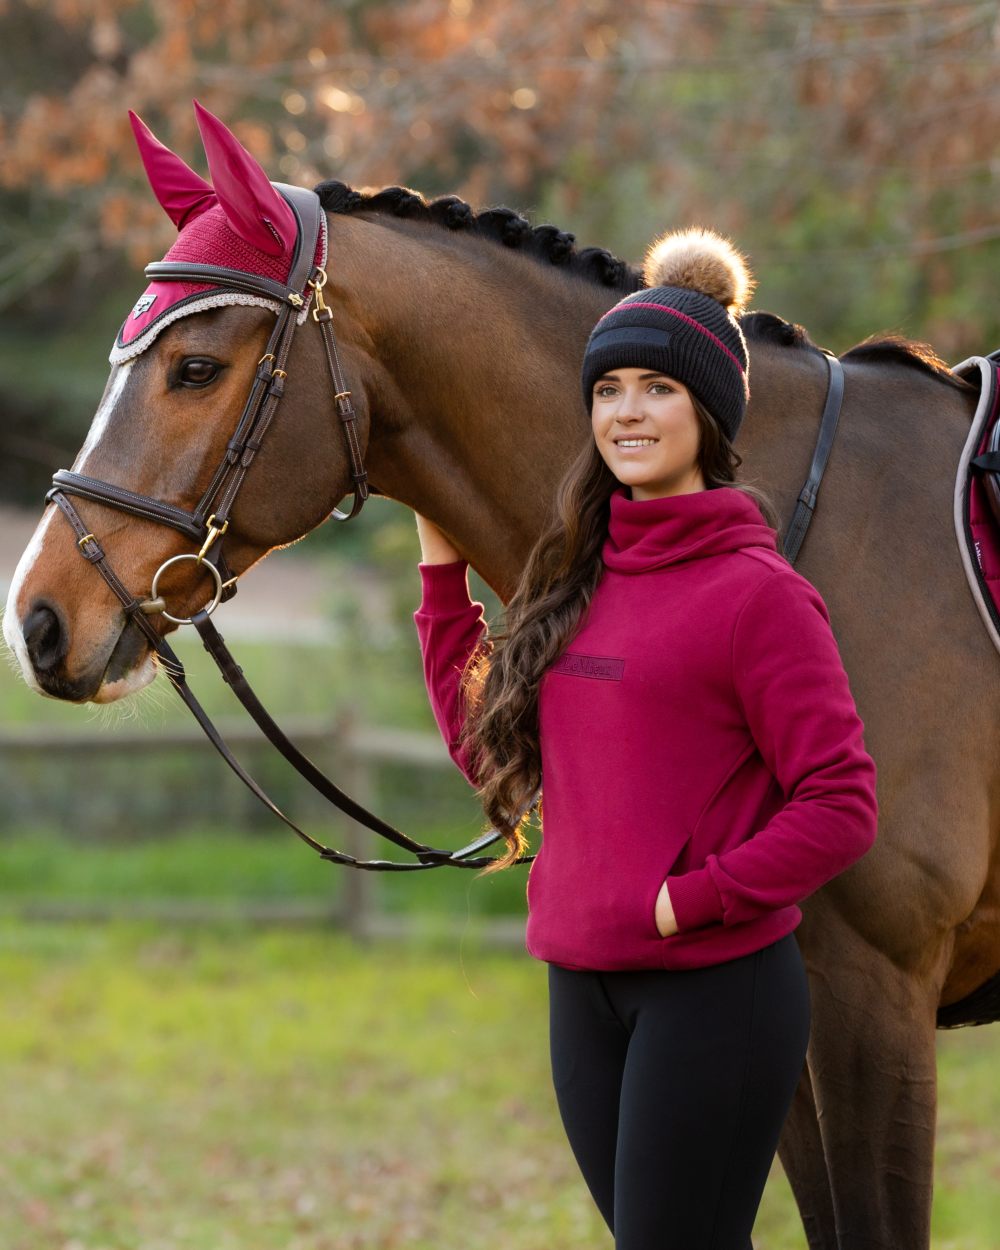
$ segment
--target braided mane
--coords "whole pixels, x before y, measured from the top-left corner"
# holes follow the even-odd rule
[[[893,362],[929,374],[961,390],[972,390],[976,388],[953,372],[946,362],[940,358],[930,344],[892,332],[885,332],[871,335],[841,354],[841,362],[855,361],[876,364]],[[749,348],[756,342],[817,352],[822,350],[811,338],[805,327],[788,321],[775,314],[762,310],[745,313],[739,322]]]
[[[588,281],[625,294],[641,289],[643,285],[642,273],[604,248],[590,247],[578,251],[575,247],[575,235],[548,224],[534,226],[516,210],[500,206],[476,211],[457,195],[447,195],[428,200],[420,193],[402,186],[388,186],[374,191],[358,191],[343,182],[331,180],[319,184],[315,189],[326,211],[345,215],[362,211],[379,212],[405,219],[428,222],[452,231],[468,231],[507,247],[518,249],[540,263],[555,265]]]
[[[452,231],[468,231],[510,248],[517,248],[540,263],[558,266],[570,273],[625,295],[644,288],[643,272],[601,247],[575,248],[575,235],[550,224],[533,226],[523,214],[503,206],[476,211],[457,195],[445,195],[429,200],[411,188],[395,185],[361,192],[338,180],[327,180],[314,187],[325,210],[344,215],[365,211],[431,223]],[[841,360],[892,361],[926,372],[963,389],[969,384],[958,378],[928,344],[888,333],[872,335],[842,354]],[[744,313],[739,322],[749,345],[755,342],[820,351],[804,327],[761,309]]]

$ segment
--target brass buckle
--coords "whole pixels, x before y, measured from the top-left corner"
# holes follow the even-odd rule
[[[312,311],[312,317],[317,322],[329,320],[332,314],[323,297],[322,290],[327,282],[327,275],[323,267],[317,267],[318,278],[316,280],[310,279],[308,283],[315,293],[315,305]]]
[[[218,537],[227,533],[229,523],[228,519],[223,523],[221,527],[216,525],[216,515],[212,514],[207,521],[208,533],[203,545],[195,558],[197,563],[201,564],[209,549]]]

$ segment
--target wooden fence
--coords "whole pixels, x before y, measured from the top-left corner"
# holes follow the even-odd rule
[[[312,717],[283,717],[282,728],[289,738],[349,795],[371,811],[375,804],[374,769],[385,762],[435,769],[455,767],[439,734],[363,725],[350,709],[331,719]],[[124,757],[180,748],[214,749],[196,724],[162,727],[154,731],[119,729],[107,733],[35,725],[0,729],[0,751],[10,758],[20,753],[44,753],[50,758],[64,752],[79,757],[113,752]],[[360,939],[412,936],[414,925],[410,918],[383,914],[374,903],[372,872],[344,867],[340,897],[334,908],[315,903],[276,903],[233,906],[231,914],[265,923],[311,923],[328,919]],[[108,919],[113,915],[176,922],[216,919],[224,912],[211,901],[171,900],[161,903],[139,902],[114,908],[100,903],[32,902],[14,905],[17,915],[37,919]],[[381,850],[373,853],[371,838],[355,821],[337,813],[337,848],[360,858],[382,858]],[[476,934],[488,943],[517,946],[524,942],[522,918],[478,918]],[[235,754],[268,745],[258,729],[246,721],[220,718],[214,723]],[[422,922],[422,929],[448,936],[467,929],[467,922],[443,917]],[[403,859],[405,853],[383,844]]]

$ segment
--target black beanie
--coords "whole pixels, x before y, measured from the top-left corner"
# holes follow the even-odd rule
[[[664,235],[649,247],[643,270],[646,287],[624,298],[599,320],[589,338],[582,366],[582,390],[587,411],[591,410],[594,384],[601,375],[620,367],[648,367],[681,381],[712,413],[731,442],[735,441],[749,398],[749,360],[745,341],[736,318],[746,307],[754,282],[745,260],[729,241],[710,230],[697,227]]]

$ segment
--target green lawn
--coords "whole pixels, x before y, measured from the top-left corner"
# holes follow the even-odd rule
[[[462,943],[355,944],[332,931],[258,931],[237,925],[169,931],[152,926],[18,925],[0,923],[0,964],[4,1025],[0,1033],[0,1244],[6,1250],[346,1250],[405,1246],[427,1250],[582,1250],[612,1245],[574,1165],[549,1084],[544,966],[527,956],[490,953],[470,933]],[[940,1035],[941,1102],[934,1250],[995,1250],[1000,1214],[1000,1100],[995,1075],[1000,1047],[996,1030],[982,1028]],[[804,1250],[805,1243],[780,1164],[775,1162],[755,1232],[755,1250]]]
[[[0,830],[0,1250],[446,1250],[587,1250],[612,1244],[571,1157],[549,1083],[545,968],[527,955],[490,951],[480,939],[480,919],[524,915],[524,867],[486,878],[455,870],[366,876],[386,914],[412,913],[418,937],[360,945],[323,924],[291,931],[225,920],[244,904],[329,903],[332,911],[349,870],[324,864],[250,798],[208,746],[128,758],[113,750],[115,732],[187,722],[189,715],[162,680],[140,698],[109,709],[75,708],[40,699],[0,665],[0,701],[5,725],[75,725],[106,740],[109,750],[74,761],[43,751],[0,759],[5,821]],[[940,1092],[933,1250],[996,1250],[1000,1219],[1000,1031],[986,1027],[939,1033]],[[436,731],[420,678],[416,647],[396,653],[246,643],[236,655],[278,717],[326,715],[363,697],[366,722]],[[481,830],[482,813],[458,771],[383,766],[372,778],[372,808],[413,836],[437,846],[460,846]],[[35,902],[119,908],[171,900],[219,908],[215,924],[43,923],[16,919]],[[280,760],[250,751],[251,771],[317,836],[345,850],[345,832]],[[755,1230],[755,1250],[806,1250],[787,1180],[776,1159]],[[195,639],[178,642],[199,697],[214,716],[240,714]],[[458,938],[432,940],[428,922],[441,914],[460,919]],[[364,832],[358,853],[402,857]]]
[[[120,842],[80,841],[53,831],[25,831],[0,837],[0,915],[22,911],[34,903],[75,905],[102,904],[112,913],[143,903],[216,904],[223,914],[241,906],[336,903],[350,874],[359,870],[326,863],[275,820],[273,829],[243,835],[226,828],[195,829],[163,837],[144,835]],[[455,916],[524,916],[527,865],[480,878],[475,870],[445,868],[407,873],[366,873],[366,882],[379,908],[394,915],[428,913]],[[458,846],[476,830],[471,811],[468,824],[430,825],[426,819],[405,823],[407,830],[431,845]],[[403,860],[410,858],[372,834],[366,834],[363,849],[367,856]],[[343,850],[342,830],[320,826],[315,832]]]

